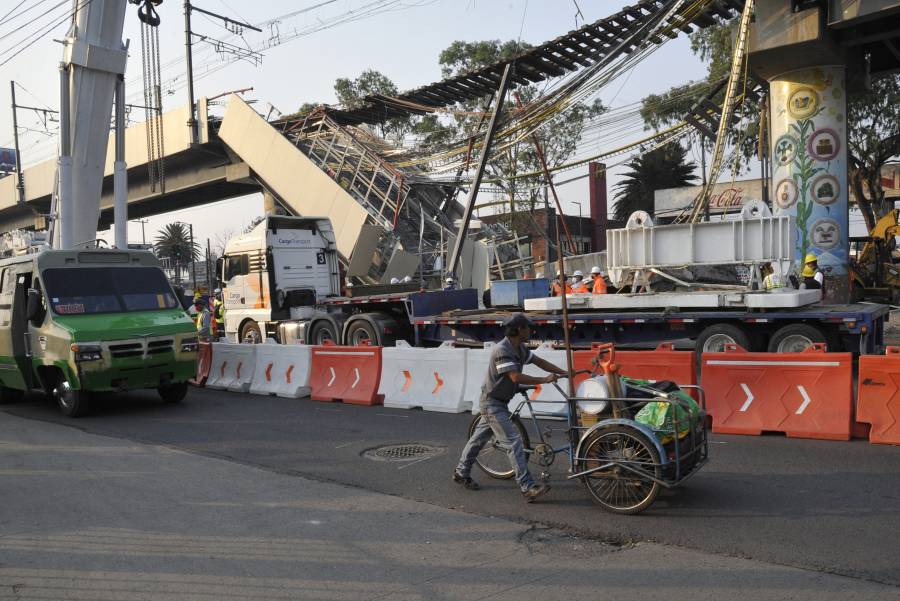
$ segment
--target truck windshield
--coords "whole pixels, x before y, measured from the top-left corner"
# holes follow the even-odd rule
[[[62,315],[110,313],[171,309],[179,306],[170,286],[161,270],[154,267],[98,267],[69,269],[52,268],[44,270],[42,274],[47,301],[55,314]]]

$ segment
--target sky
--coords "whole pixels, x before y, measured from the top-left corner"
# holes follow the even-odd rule
[[[407,0],[390,4],[391,10],[370,16],[360,12],[374,0],[260,0],[250,3],[237,0],[194,0],[197,7],[255,24],[303,9],[307,11],[265,28],[262,35],[245,29],[243,37],[251,46],[274,36],[285,37],[297,32],[304,35],[264,52],[260,64],[243,61],[224,67],[211,45],[199,41],[194,44],[195,95],[211,97],[232,90],[253,87],[244,97],[256,101],[257,110],[267,112],[270,106],[286,114],[294,111],[305,102],[335,103],[334,80],[339,77],[353,78],[366,69],[377,69],[392,79],[402,91],[442,79],[437,60],[440,51],[456,40],[519,39],[536,45],[618,10],[629,0],[526,0]],[[0,68],[0,147],[12,147],[12,128],[8,80],[17,81],[17,103],[58,108],[58,64],[62,54],[60,43],[52,41],[65,35],[65,26],[61,24]],[[635,103],[648,94],[704,77],[707,68],[691,53],[687,36],[680,36],[598,93],[605,105],[614,108]],[[239,231],[263,211],[261,195],[257,194],[153,217],[144,226],[149,242],[167,222],[192,221],[197,243],[220,240],[227,234]],[[170,0],[159,5],[164,111],[186,104],[182,1]],[[62,22],[71,5],[54,0],[25,0],[19,10],[33,8],[16,20],[4,24],[2,16],[20,0],[0,0],[0,63],[10,59],[13,47],[42,23]],[[25,166],[56,157],[55,123],[43,124],[36,114],[24,110],[19,114],[20,142]],[[130,103],[143,104],[139,23],[135,6],[129,3],[124,36],[132,44],[126,76],[126,94]],[[577,201],[587,213],[587,183],[583,179],[560,188],[564,211],[578,214]],[[192,29],[195,33],[221,39],[231,34],[209,18],[194,12]],[[615,146],[610,141],[586,140],[577,153],[583,156],[596,154]],[[142,242],[141,223],[129,223],[129,242]],[[25,24],[54,6],[59,7],[30,27]],[[563,179],[585,174],[587,166],[565,173]],[[355,14],[358,19],[334,25],[334,19]],[[610,187],[618,180],[621,168],[611,170]],[[637,128],[616,144],[641,136]],[[135,111],[132,120],[143,121],[143,111]]]

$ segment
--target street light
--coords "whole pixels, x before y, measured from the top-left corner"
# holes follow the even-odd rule
[[[579,239],[578,246],[579,250],[583,250],[583,231],[582,208],[582,203],[576,201],[572,201],[572,203],[577,205],[579,209]],[[582,252],[578,254],[583,254]]]

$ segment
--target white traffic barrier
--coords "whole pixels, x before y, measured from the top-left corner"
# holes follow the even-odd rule
[[[234,365],[233,360],[234,355],[231,349],[237,345],[229,343],[211,343],[212,355],[209,375],[207,380],[206,387],[212,389],[223,390],[227,389],[234,377],[233,372]]]
[[[565,398],[553,384],[541,384],[528,394],[534,411],[539,413],[563,415],[565,411]],[[545,343],[533,351],[535,355],[565,370],[566,364],[566,352],[562,350],[555,350],[550,343]],[[525,366],[524,373],[531,376],[542,377],[548,373],[532,364]],[[510,411],[514,410],[522,399],[521,395],[517,395],[510,403]],[[527,404],[519,414],[524,417],[532,415]],[[563,379],[558,382],[558,386],[564,390],[568,384],[567,379]]]
[[[253,394],[275,395],[286,398],[301,398],[309,395],[310,347],[299,344],[282,345],[265,343],[256,347],[255,366],[249,392]]]
[[[253,344],[234,344],[231,349],[233,365],[232,372],[232,377],[227,386],[228,390],[234,392],[248,392],[250,387],[254,371],[256,348],[261,345]]]
[[[414,348],[401,341],[394,347],[382,348],[382,369],[379,393],[384,395],[384,406],[398,408],[420,408],[424,410],[456,413],[470,410],[471,402],[463,399],[466,380],[466,361],[468,349],[454,347],[448,342],[437,348]]]
[[[494,342],[486,342],[483,349],[468,349],[466,364],[466,381],[463,396],[464,401],[471,403],[471,411],[474,415],[479,413],[479,406],[483,383],[484,383],[489,363],[490,356],[493,350]]]

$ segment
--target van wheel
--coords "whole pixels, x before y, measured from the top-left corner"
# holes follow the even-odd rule
[[[65,416],[76,418],[87,414],[90,408],[90,402],[89,393],[85,391],[72,389],[67,381],[63,381],[56,388],[55,393],[60,410]]]
[[[167,403],[179,403],[183,401],[186,396],[188,389],[188,383],[179,383],[166,386],[162,386],[157,389],[161,399]]]
[[[251,320],[246,322],[241,326],[240,335],[240,342],[244,343],[255,344],[263,342],[260,329],[258,325],[255,321]]]
[[[20,402],[24,397],[24,391],[7,387],[0,386],[0,404],[15,403]]]

